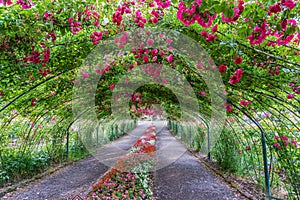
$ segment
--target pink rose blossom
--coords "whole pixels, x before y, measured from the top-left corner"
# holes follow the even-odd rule
[[[295,97],[294,94],[288,94],[287,97],[289,99],[293,99]]]
[[[221,64],[218,69],[220,73],[225,73],[226,71],[227,66],[225,64]]]
[[[171,63],[173,60],[173,54],[171,54],[166,58],[167,62]]]
[[[110,90],[113,90],[115,86],[116,85],[112,84],[110,86]]]
[[[241,60],[243,59],[239,56],[235,58],[234,61],[235,64],[241,64],[243,60]]]
[[[90,76],[85,72],[83,72],[82,75],[83,78],[88,78]]]

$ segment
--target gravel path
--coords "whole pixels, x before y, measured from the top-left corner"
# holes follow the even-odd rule
[[[136,129],[135,129],[129,134],[99,149],[98,153],[93,157],[86,158],[69,166],[65,167],[50,175],[36,182],[34,182],[25,187],[20,189],[15,192],[7,194],[3,199],[20,200],[49,200],[72,199],[77,194],[83,196],[88,191],[89,187],[97,181],[101,175],[102,175],[108,170],[110,165],[123,153],[131,147],[137,139],[139,139],[151,122],[140,122]],[[100,163],[98,159],[102,159]]]
[[[156,149],[158,162],[157,170],[154,174],[154,194],[157,199],[164,200],[217,200],[226,199],[230,200],[239,199],[244,199],[243,197],[220,178],[208,169],[196,158],[189,152],[186,149],[182,144],[171,135],[168,129],[164,126],[158,134]],[[164,163],[172,161],[173,158],[173,162],[163,168]],[[173,154],[169,152],[170,149],[172,149]],[[164,149],[169,149],[168,152]]]

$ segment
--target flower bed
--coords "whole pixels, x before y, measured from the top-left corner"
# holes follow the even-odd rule
[[[151,173],[150,173],[153,166],[155,145],[156,137],[155,130],[155,126],[150,126],[139,140],[138,139],[130,150],[129,153],[119,158],[115,166],[110,169],[97,183],[93,185],[91,191],[86,195],[85,199],[143,199],[152,199],[152,195],[151,186],[152,184]]]

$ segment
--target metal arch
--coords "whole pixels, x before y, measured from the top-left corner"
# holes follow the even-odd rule
[[[267,152],[265,134],[264,130],[262,127],[257,121],[250,116],[249,116],[247,112],[245,112],[241,109],[229,99],[220,94],[218,94],[218,95],[229,103],[244,114],[246,116],[258,127],[261,133],[261,138],[263,154],[264,170],[265,178],[266,194],[268,199],[272,199],[272,197],[270,189],[270,180],[268,166]]]

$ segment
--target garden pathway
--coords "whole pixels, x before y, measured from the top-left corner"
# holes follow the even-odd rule
[[[101,163],[97,158],[93,157],[89,157],[73,164],[69,166],[65,167],[42,179],[36,182],[31,183],[27,186],[25,188],[21,188],[15,192],[9,193],[2,199],[17,200],[62,200],[71,199],[77,194],[84,197],[84,193],[88,191],[89,187],[97,181],[99,177],[105,173],[109,168],[108,166]],[[147,127],[151,125],[151,122],[139,122],[138,127],[129,134],[120,138],[115,141],[100,148],[98,154],[96,154],[96,157],[107,158],[111,158],[106,163],[115,161],[120,155],[120,152],[115,153],[115,147],[119,147],[120,149],[127,150],[139,139],[146,129]]]
[[[156,155],[157,163],[156,167],[157,169],[154,173],[154,194],[157,199],[166,200],[200,200],[243,199],[238,192],[237,192],[216,175],[203,165],[199,160],[186,150],[185,146],[171,135],[166,126],[166,122],[155,122],[157,133]],[[7,194],[3,199],[20,200],[50,200],[71,199],[77,194],[84,197],[84,193],[88,191],[89,187],[97,181],[99,177],[105,173],[109,168],[94,157],[89,157],[64,168],[42,179],[12,193]],[[139,137],[143,134],[147,127],[151,125],[151,122],[140,122],[136,129],[133,130],[132,133],[118,139],[110,144],[106,145],[99,150],[98,156],[103,158],[108,162],[114,162],[120,155],[120,153],[113,153],[116,147],[126,150],[130,148]]]

